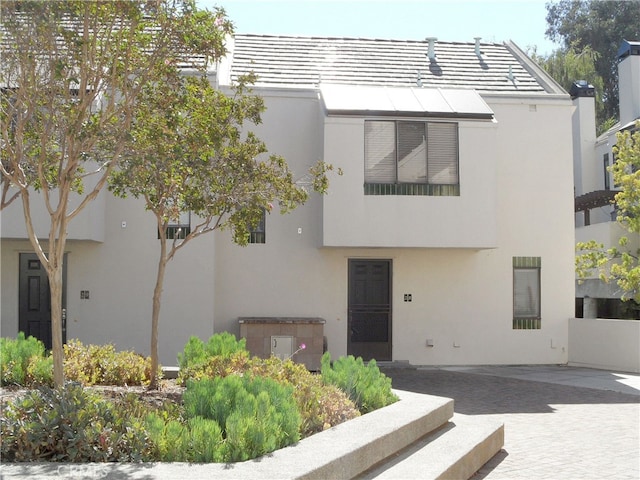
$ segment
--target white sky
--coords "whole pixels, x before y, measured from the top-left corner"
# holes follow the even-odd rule
[[[443,41],[473,42],[476,35],[489,42],[502,42],[510,39],[523,49],[536,46],[539,54],[548,54],[558,46],[545,38],[546,22],[545,0],[286,0],[197,0],[199,7],[222,6],[234,23],[236,32],[241,33],[353,37],[422,40],[427,37],[434,36]]]

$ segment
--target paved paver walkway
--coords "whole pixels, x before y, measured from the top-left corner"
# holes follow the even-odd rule
[[[531,367],[461,367],[414,369],[406,368],[383,368],[384,373],[392,378],[394,388],[453,398],[456,412],[465,415],[494,417],[505,423],[505,444],[503,449],[474,476],[472,480],[553,479],[563,480],[622,479],[640,480],[640,376],[560,366],[536,366]]]

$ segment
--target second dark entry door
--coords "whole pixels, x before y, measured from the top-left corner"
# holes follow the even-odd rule
[[[360,356],[365,360],[375,359],[382,361],[392,360],[391,343],[391,260],[372,260],[350,259],[349,264],[348,321],[348,330],[347,353],[356,357]]]
[[[19,303],[19,331],[23,331],[26,337],[33,336],[43,342],[46,349],[52,349],[51,307],[49,283],[46,271],[35,253],[21,253],[20,258]],[[66,285],[63,285],[63,342],[66,342],[66,322],[64,309],[65,303]],[[63,274],[63,283],[67,275]]]

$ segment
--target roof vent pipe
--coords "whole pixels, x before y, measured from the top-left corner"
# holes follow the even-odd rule
[[[435,43],[438,39],[435,37],[428,37],[427,36],[426,41],[428,41],[428,57],[430,61],[435,61]]]
[[[507,79],[512,82],[515,82],[516,79],[513,73],[512,66],[513,65],[509,65],[508,76],[507,74]]]
[[[480,50],[480,43],[481,37],[474,37],[475,43],[475,52],[476,56],[480,57],[482,53]]]

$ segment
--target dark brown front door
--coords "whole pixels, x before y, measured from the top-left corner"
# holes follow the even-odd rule
[[[52,344],[51,323],[51,307],[49,283],[46,271],[35,253],[21,253],[20,258],[19,303],[19,331],[23,331],[26,337],[33,336],[42,341],[47,349],[51,349]],[[63,310],[63,342],[66,342],[66,326],[65,315]],[[63,307],[65,304],[65,287],[63,287]],[[63,273],[63,283],[66,276]]]
[[[386,361],[392,359],[391,344],[391,260],[370,260],[350,259],[349,264],[348,322],[348,332],[347,353],[356,357],[361,357],[365,360],[373,359]]]

